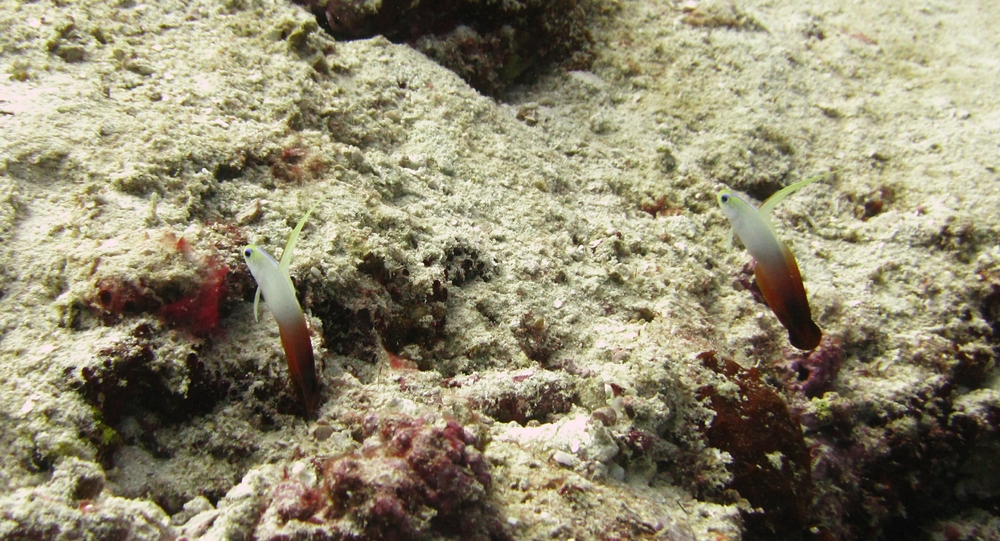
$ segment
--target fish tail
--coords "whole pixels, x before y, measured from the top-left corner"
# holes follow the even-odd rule
[[[308,330],[303,320],[302,326],[296,325],[290,329],[280,328],[281,339],[293,385],[296,389],[304,405],[307,419],[313,415],[318,407],[320,397],[319,388],[319,383],[316,372],[311,342]]]

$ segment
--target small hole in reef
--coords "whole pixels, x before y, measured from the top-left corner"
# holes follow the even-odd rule
[[[797,379],[800,381],[806,381],[809,377],[811,375],[810,371],[806,368],[800,366],[797,370]]]

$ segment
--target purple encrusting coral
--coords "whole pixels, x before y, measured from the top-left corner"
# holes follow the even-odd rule
[[[478,437],[454,421],[434,424],[430,420],[399,415],[373,415],[362,421],[363,444],[360,451],[317,463],[323,480],[313,488],[295,479],[285,480],[273,489],[270,507],[277,515],[276,531],[258,530],[262,538],[356,539],[407,540],[434,538],[473,540],[505,540],[510,538],[504,522],[487,497],[492,478],[487,463],[477,448]]]
[[[826,335],[818,348],[808,352],[786,352],[785,361],[779,365],[787,372],[786,384],[792,391],[800,391],[807,397],[811,398],[824,395],[823,393],[830,390],[833,381],[838,375],[844,359],[844,352],[841,339],[837,337]]]

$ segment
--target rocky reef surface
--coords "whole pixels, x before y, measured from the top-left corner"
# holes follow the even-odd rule
[[[305,7],[271,0],[131,2],[1,0],[0,22],[0,448],[0,539],[491,539],[716,539],[1000,539],[1000,383],[995,366],[1000,334],[1000,70],[1000,9],[986,4],[722,1],[553,2],[554,14],[576,16],[567,27],[546,26],[546,12],[522,15],[562,40],[552,56],[503,27],[465,19],[447,29],[395,30],[367,39],[334,38],[329,10],[375,10],[381,3],[333,2]],[[760,201],[793,181],[835,170],[778,205],[774,225],[797,258],[824,342],[813,352],[797,351],[758,293],[745,250],[730,245],[730,228],[714,197],[726,185]],[[279,253],[296,221],[316,204],[299,240],[290,271],[307,318],[322,382],[320,411],[307,420],[289,379],[277,327],[268,313],[253,321],[254,282],[239,251],[248,242]],[[481,64],[483,47],[505,36],[513,47]],[[510,14],[521,2],[482,2]],[[454,56],[473,32],[474,55]]]

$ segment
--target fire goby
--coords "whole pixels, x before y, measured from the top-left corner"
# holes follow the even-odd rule
[[[780,201],[805,186],[832,174],[828,173],[798,182],[786,187],[772,195],[757,209],[730,190],[723,190],[718,193],[718,202],[723,212],[733,227],[734,231],[755,261],[754,274],[765,300],[784,327],[788,330],[790,343],[797,348],[810,351],[818,346],[822,337],[822,332],[813,320],[800,273],[794,256],[778,236],[768,215]]]
[[[299,234],[310,214],[315,208],[315,204],[298,223],[290,235],[279,263],[257,245],[246,245],[242,251],[247,265],[258,285],[254,303],[254,314],[257,319],[259,301],[261,294],[278,325],[281,339],[292,381],[303,401],[307,420],[315,412],[319,401],[319,383],[316,373],[311,341],[306,321],[289,275],[291,256]]]

